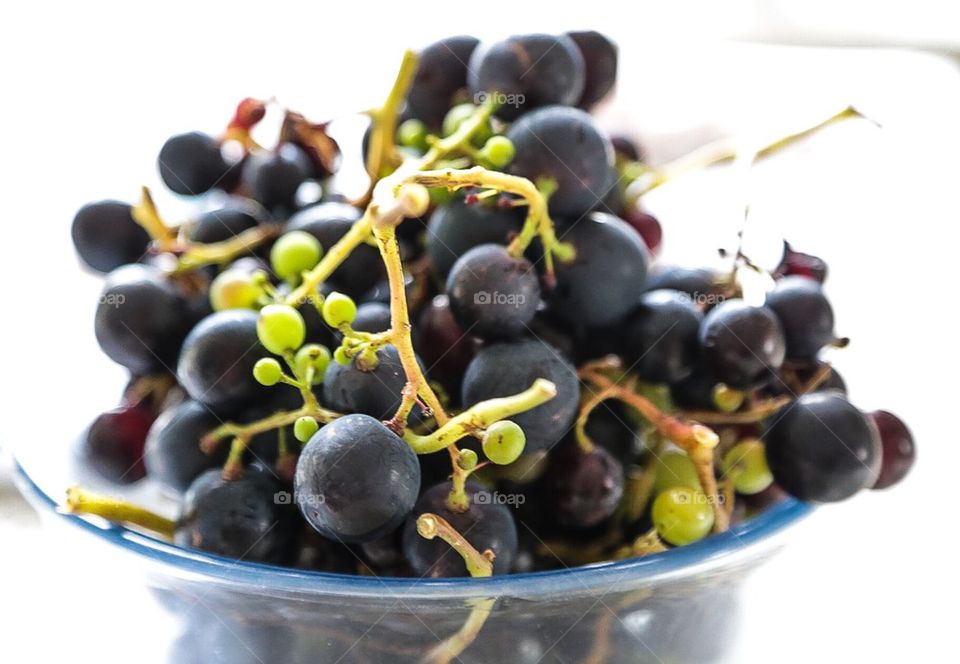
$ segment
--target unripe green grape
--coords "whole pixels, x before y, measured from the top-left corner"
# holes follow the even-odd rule
[[[746,395],[742,391],[731,388],[722,383],[715,386],[712,392],[712,400],[717,409],[722,412],[731,413],[736,411],[743,405]]]
[[[503,420],[493,424],[487,428],[482,440],[482,449],[487,458],[496,465],[506,465],[515,461],[523,452],[525,445],[525,434],[520,426],[510,420]]]
[[[690,458],[684,452],[676,451],[672,451],[661,454],[655,461],[655,473],[654,492],[658,494],[663,492],[670,488],[678,486],[684,486],[700,490],[701,486],[696,467]]]
[[[347,354],[347,350],[342,346],[338,346],[335,350],[333,354],[333,359],[339,364],[345,366],[351,364],[351,357]]]
[[[456,132],[464,122],[468,120],[476,112],[477,107],[470,103],[462,103],[450,109],[444,118],[442,125],[442,132],[443,136],[449,136]],[[493,133],[488,121],[482,125],[474,134],[471,140],[472,144],[478,147],[482,146]]]
[[[272,386],[278,383],[282,375],[282,370],[281,366],[277,360],[273,358],[262,358],[255,363],[253,370],[254,379],[259,383],[265,386]]]
[[[414,183],[408,183],[401,186],[397,198],[402,204],[403,214],[407,217],[420,217],[426,214],[430,205],[430,196],[427,188],[420,184]]]
[[[257,322],[257,334],[260,341],[270,352],[280,355],[286,352],[298,349],[304,343],[306,332],[305,323],[300,313],[291,306],[280,304],[271,304],[261,309]]]
[[[746,439],[731,448],[724,456],[722,460],[722,469],[725,475],[732,477],[736,492],[745,495],[752,495],[762,492],[772,484],[774,478],[767,464],[764,444],[758,439]]]
[[[331,359],[330,351],[324,346],[316,344],[307,344],[298,350],[295,357],[295,364],[297,371],[300,376],[305,376],[308,367],[312,365],[314,369],[313,384],[318,384],[322,383],[325,372]]]
[[[294,435],[298,441],[304,443],[308,442],[313,435],[318,431],[319,425],[313,417],[304,416],[297,419],[294,424]]]
[[[439,206],[448,204],[453,199],[453,195],[449,189],[445,187],[429,187],[428,191],[432,205]]]
[[[421,121],[415,118],[411,118],[400,124],[397,130],[397,140],[400,145],[413,148],[422,151],[426,151],[429,147],[427,142],[428,130],[426,125]]]
[[[472,470],[477,466],[479,459],[477,453],[471,449],[464,449],[459,451],[458,464],[463,470]]]
[[[507,137],[497,135],[489,138],[484,145],[480,152],[481,157],[487,161],[493,167],[497,169],[503,169],[511,163],[515,155],[515,149],[513,143]]]
[[[298,280],[303,272],[312,268],[320,261],[323,251],[319,241],[312,235],[303,231],[295,231],[286,232],[278,238],[271,249],[270,256],[271,264],[277,276],[285,280]]]
[[[209,291],[211,305],[214,311],[221,311],[231,309],[255,309],[258,301],[265,293],[251,274],[238,269],[228,269],[216,276],[210,285]]]
[[[681,546],[693,543],[705,537],[714,525],[714,512],[706,496],[701,492],[688,487],[673,487],[659,494],[652,505],[651,518],[659,536],[670,544]]]
[[[336,328],[343,324],[349,324],[353,322],[356,316],[357,308],[353,300],[348,296],[342,293],[336,292],[332,292],[325,299],[322,308],[322,316],[327,325]]]

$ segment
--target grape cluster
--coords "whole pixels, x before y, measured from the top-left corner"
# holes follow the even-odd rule
[[[104,352],[133,376],[120,407],[98,416],[80,442],[84,457],[105,479],[122,484],[149,477],[180,502],[181,514],[168,533],[177,544],[235,558],[332,570],[440,577],[500,574],[646,554],[691,544],[746,517],[735,505],[779,492],[816,503],[842,500],[865,488],[886,488],[906,476],[916,452],[904,422],[887,411],[863,413],[848,400],[843,381],[826,361],[825,351],[842,345],[824,289],[826,263],[786,245],[782,263],[768,273],[766,298],[745,298],[739,271],[760,269],[738,251],[730,271],[657,265],[661,224],[642,207],[637,189],[650,170],[641,147],[622,136],[609,137],[589,112],[612,92],[617,70],[617,46],[595,31],[562,35],[517,35],[489,44],[464,35],[445,39],[407,57],[385,106],[374,113],[362,148],[371,186],[361,200],[347,200],[331,176],[360,146],[342,152],[321,124],[287,110],[276,145],[260,146],[250,135],[269,103],[245,98],[222,135],[190,132],[169,138],[156,159],[161,179],[174,194],[203,200],[203,210],[179,225],[167,225],[146,189],[138,202],[99,201],[79,209],[71,232],[82,263],[106,275],[95,317],[96,338]],[[320,185],[320,200],[307,201],[305,186]]]

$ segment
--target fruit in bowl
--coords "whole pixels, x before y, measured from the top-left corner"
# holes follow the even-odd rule
[[[642,207],[642,196],[674,172],[641,164],[639,147],[608,136],[586,110],[611,91],[616,49],[596,32],[558,36],[526,34],[488,45],[460,37],[405,56],[394,86],[372,118],[362,154],[370,185],[356,201],[337,193],[331,174],[351,157],[319,124],[287,110],[275,146],[261,146],[250,136],[269,104],[245,98],[220,137],[196,132],[172,137],[160,151],[157,168],[169,189],[188,198],[219,189],[231,196],[231,204],[178,226],[167,224],[146,188],[134,205],[109,201],[87,205],[77,214],[72,232],[79,256],[90,268],[107,274],[96,317],[97,340],[107,355],[135,375],[122,409],[100,416],[83,441],[92,465],[115,479],[136,480],[144,470],[122,471],[145,454],[147,480],[162,483],[180,506],[176,519],[77,488],[69,492],[65,508],[149,530],[179,546],[246,561],[294,567],[308,558],[322,569],[343,572],[341,555],[314,555],[318,549],[353,554],[357,573],[396,577],[488,577],[674,552],[751,519],[747,498],[781,490],[803,501],[830,502],[901,480],[915,455],[908,429],[890,412],[863,413],[848,400],[823,350],[844,344],[834,331],[823,262],[785,246],[783,264],[766,272],[738,249],[723,271],[657,265],[661,227]],[[449,650],[467,648],[484,623],[479,607]],[[297,191],[322,181],[324,199],[302,206]],[[740,276],[759,271],[768,288],[759,300]]]

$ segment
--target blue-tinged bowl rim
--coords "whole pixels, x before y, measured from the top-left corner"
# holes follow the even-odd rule
[[[310,596],[392,597],[442,599],[485,596],[540,597],[611,589],[623,584],[661,581],[669,577],[682,578],[757,557],[776,543],[780,534],[813,512],[811,505],[788,498],[724,533],[710,536],[698,543],[643,557],[558,570],[515,574],[482,579],[460,578],[447,579],[361,576],[295,569],[236,560],[183,548],[101,520],[57,512],[60,502],[43,491],[18,462],[14,459],[14,478],[19,488],[34,506],[115,546],[167,568],[166,573],[176,576],[204,578],[209,582],[254,589],[258,594]]]

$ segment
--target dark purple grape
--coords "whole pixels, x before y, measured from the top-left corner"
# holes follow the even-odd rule
[[[155,416],[147,408],[137,405],[127,405],[103,413],[96,418],[87,430],[82,440],[81,451],[84,461],[101,476],[114,483],[127,484],[135,482],[143,478],[146,473],[143,460],[144,446],[147,435]]]
[[[274,151],[262,151],[254,153],[246,159],[242,172],[242,182],[252,198],[269,210],[292,210],[295,206],[295,199],[297,191],[303,183],[313,175],[313,164],[305,152],[292,143],[283,143]]]
[[[623,320],[636,305],[638,294],[643,291],[649,257],[646,247],[636,233],[622,219],[603,213],[593,213],[562,231],[562,241],[571,244],[577,253],[570,263],[556,262],[556,285],[545,297],[550,309],[572,324],[587,327],[611,326]]]
[[[675,266],[657,266],[652,267],[645,284],[645,290],[649,291],[664,289],[676,290],[687,294],[697,303],[704,301],[715,289],[715,281],[718,275],[713,271],[706,268],[690,268]]]
[[[226,188],[232,183],[231,170],[234,167],[223,158],[219,141],[208,135],[200,132],[191,132],[173,136],[166,141],[160,151],[157,163],[162,180],[171,191],[181,195],[194,196],[202,194],[215,187]]]
[[[455,261],[472,248],[484,244],[506,244],[512,234],[519,232],[525,213],[522,208],[505,208],[481,203],[467,204],[463,197],[457,197],[446,204],[438,207],[431,216],[426,235],[426,247],[434,274],[445,280]]]
[[[573,31],[566,33],[575,43],[582,54],[585,66],[585,83],[583,92],[577,104],[580,108],[588,109],[608,95],[615,85],[617,77],[618,51],[616,44],[603,34],[590,30],[585,31]]]
[[[691,374],[700,358],[698,335],[703,316],[686,294],[669,290],[658,290],[645,293],[640,297],[640,305],[625,322],[623,330],[626,336],[626,345],[633,368],[642,380],[657,383],[676,383]]]
[[[191,323],[187,301],[157,268],[141,265],[128,265],[115,270],[108,275],[101,293],[95,317],[95,334],[101,349],[114,361],[136,374],[147,374],[166,369],[175,362],[182,343]]]
[[[283,488],[272,475],[255,467],[245,469],[243,478],[235,480],[224,480],[219,469],[208,470],[195,479],[185,494],[173,541],[180,547],[198,549],[235,559],[255,562],[282,563],[289,557],[295,531],[292,527],[293,515],[288,499],[284,498]]]
[[[591,116],[578,109],[560,106],[549,106],[529,113],[512,125],[506,135],[514,144],[516,155],[508,169],[511,174],[522,176],[534,182],[548,178],[556,181],[557,189],[549,198],[550,212],[559,217],[567,217],[575,220],[598,205],[610,188],[612,181],[613,150],[607,138],[600,132]]]
[[[388,345],[376,350],[377,364],[372,368],[367,368],[359,356],[353,359],[350,364],[345,366],[335,362],[330,363],[325,374],[323,385],[323,402],[331,408],[340,412],[362,413],[381,420],[391,419],[401,403],[401,393],[407,381],[400,359],[399,354],[394,346]],[[416,404],[411,414],[411,421],[416,423],[422,416],[422,409]]]
[[[72,239],[78,255],[87,266],[98,272],[107,273],[126,264],[139,262],[145,256],[150,238],[144,229],[131,217],[131,205],[117,201],[105,200],[84,205],[76,214],[71,225]]]
[[[358,306],[355,318],[351,326],[354,330],[364,332],[375,333],[389,330],[391,326],[391,314],[390,307],[386,304],[378,302],[365,302]]]
[[[245,199],[236,198],[223,207],[203,213],[196,220],[189,230],[189,237],[193,242],[208,243],[222,242],[238,235],[244,231],[255,227],[264,221],[266,213],[260,206],[253,202]]]
[[[878,433],[871,420],[837,392],[823,392],[803,395],[773,418],[761,435],[766,445],[766,458],[777,485],[798,499],[815,502],[833,502],[845,499],[874,484],[880,471],[882,454]]]
[[[623,210],[622,218],[641,236],[650,253],[657,253],[662,243],[663,233],[662,227],[657,218],[641,209],[638,205],[635,204]]]
[[[602,447],[596,445],[588,454],[575,444],[567,444],[551,453],[549,466],[545,476],[550,492],[553,515],[559,524],[566,527],[585,528],[597,525],[612,515],[618,506],[624,490],[624,472],[621,463]]]
[[[788,276],[778,281],[773,290],[767,294],[766,304],[776,315],[780,322],[786,339],[786,357],[803,361],[815,359],[821,349],[834,340],[834,318],[833,311],[818,282],[803,276]]]
[[[615,134],[610,136],[610,140],[616,154],[621,157],[630,161],[645,161],[646,157],[642,146],[631,138],[621,134]]]
[[[416,456],[409,445],[373,417],[353,413],[322,426],[304,447],[298,460],[294,484],[295,499],[304,517],[320,534],[335,541],[362,542],[378,539],[398,527],[413,507],[420,489],[420,469]]]
[[[459,398],[460,385],[467,366],[477,352],[479,343],[477,339],[467,334],[459,325],[454,318],[450,308],[448,295],[436,295],[425,307],[420,316],[417,328],[419,332],[419,342],[416,346],[424,362],[430,369],[431,377],[441,382],[455,398]]]
[[[407,96],[407,110],[411,116],[422,121],[431,129],[438,130],[442,124],[444,117],[453,104],[455,94],[467,86],[467,63],[479,42],[475,37],[462,35],[445,38],[426,47],[420,53],[418,67]]]
[[[219,467],[225,462],[229,446],[229,441],[222,441],[215,453],[207,455],[200,448],[200,439],[221,424],[221,420],[207,407],[196,401],[188,399],[178,405],[165,411],[153,424],[146,439],[144,458],[147,475],[177,493],[184,493],[193,481],[204,471]]]
[[[462,402],[465,408],[490,398],[510,396],[526,390],[540,377],[556,384],[557,395],[546,403],[510,418],[523,429],[526,436],[526,453],[550,448],[559,441],[570,428],[576,416],[579,396],[579,384],[574,367],[554,348],[539,340],[524,339],[490,345],[479,351],[469,365],[463,379]]]
[[[916,449],[913,435],[902,420],[895,415],[887,411],[879,410],[868,414],[878,431],[882,448],[882,460],[878,478],[871,488],[876,489],[884,489],[899,483],[908,473],[916,461]]]
[[[457,260],[450,272],[446,286],[451,310],[460,327],[486,340],[515,338],[525,333],[540,304],[540,288],[537,272],[529,261],[523,257],[513,258],[502,245],[486,244],[472,248]]]
[[[517,532],[513,517],[508,507],[498,502],[494,494],[474,483],[467,483],[466,490],[470,507],[464,512],[452,511],[446,503],[451,489],[450,481],[428,488],[416,503],[403,529],[403,552],[414,573],[420,577],[441,578],[469,576],[462,557],[440,538],[428,540],[419,535],[416,526],[417,517],[425,513],[433,513],[449,522],[480,553],[488,549],[494,552],[493,573],[497,575],[510,573],[517,548]]]
[[[503,97],[496,111],[497,116],[507,120],[513,120],[532,109],[555,104],[571,106],[580,100],[585,84],[585,67],[582,55],[575,42],[566,35],[531,34],[510,37],[502,41],[481,45],[474,50],[469,64],[467,78],[470,89],[478,101],[481,93],[496,94]]]
[[[237,406],[265,393],[265,388],[255,381],[252,373],[254,364],[269,354],[259,341],[256,330],[257,312],[245,310],[226,310],[209,315],[197,324],[184,342],[177,368],[178,380],[192,398],[215,407]]]
[[[670,386],[671,397],[676,404],[684,408],[696,410],[716,410],[714,399],[714,389],[720,381],[706,367],[698,366],[691,375],[675,383]],[[779,381],[773,381],[770,385],[779,384]]]
[[[782,327],[777,317],[770,308],[751,306],[741,300],[726,300],[710,311],[702,321],[699,336],[705,359],[718,380],[735,389],[750,389],[768,384],[784,361],[786,344]]]

